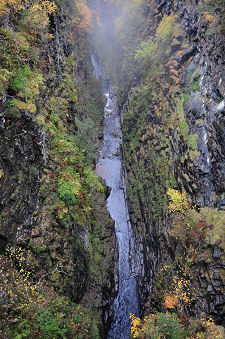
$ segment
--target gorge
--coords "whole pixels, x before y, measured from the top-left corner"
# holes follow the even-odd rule
[[[164,0],[27,0],[2,0],[0,4],[0,131],[1,135],[0,152],[0,312],[1,316],[0,337],[5,338],[173,338],[225,338],[224,301],[225,157],[225,0]]]
[[[111,91],[108,84],[104,86],[104,76],[99,70],[102,68],[98,65],[94,56],[92,56],[92,61],[94,66],[96,77],[103,80],[103,84],[104,94],[107,100],[104,111],[105,115],[103,148],[100,153],[100,157],[96,166],[96,173],[106,181],[107,186],[111,188],[111,192],[107,200],[107,208],[111,217],[115,222],[115,229],[118,245],[118,294],[115,300],[114,307],[114,319],[107,338],[128,338],[130,331],[130,319],[129,314],[134,313],[137,317],[138,313],[138,301],[135,277],[131,275],[129,258],[130,250],[130,242],[134,241],[132,234],[131,225],[129,225],[129,215],[127,207],[126,198],[125,179],[122,170],[122,158],[121,150],[122,142],[121,119],[118,113],[116,98]]]

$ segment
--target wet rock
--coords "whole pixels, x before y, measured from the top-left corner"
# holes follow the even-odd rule
[[[215,249],[213,253],[214,260],[215,259],[220,259],[221,258],[221,254],[220,254],[219,250]]]
[[[32,116],[25,111],[21,111],[22,115],[19,121],[12,119],[1,118],[2,123],[0,129],[1,136],[0,157],[0,166],[3,170],[4,174],[1,178],[1,208],[2,226],[0,230],[1,236],[5,238],[9,242],[13,243],[16,239],[17,231],[18,227],[27,228],[29,233],[33,221],[30,219],[36,207],[38,192],[41,184],[41,180],[45,163],[45,138],[41,130],[36,124]]]

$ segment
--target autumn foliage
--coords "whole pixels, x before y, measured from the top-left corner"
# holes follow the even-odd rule
[[[76,4],[76,14],[72,21],[73,24],[75,24],[75,27],[79,29],[80,31],[89,32],[95,25],[99,26],[100,24],[100,15],[98,11],[99,10],[91,10],[88,6],[84,1],[80,1],[78,0]]]
[[[90,9],[88,7],[84,2],[79,2],[77,3],[78,17],[79,15],[78,22],[78,26],[81,30],[82,29],[86,31],[89,31],[92,23],[92,13]]]
[[[57,7],[54,1],[44,0],[36,0],[31,3],[26,0],[1,0],[0,5],[0,17],[4,15],[11,13],[9,12],[14,12],[14,13],[28,8],[32,10],[30,11],[37,12],[45,12],[49,14],[50,14],[54,13],[57,9]]]
[[[171,309],[175,308],[176,304],[177,306],[178,301],[178,297],[175,295],[171,295],[173,296],[165,296],[165,307],[169,309]]]
[[[27,4],[27,0],[23,1],[24,0],[1,0],[0,5],[0,16],[7,14],[12,10],[16,12],[23,9],[25,4],[26,2]]]
[[[168,198],[169,196],[170,203],[168,207],[168,208],[170,212],[174,212],[178,214],[180,213],[184,213],[188,210],[189,206],[186,193],[181,193],[177,190],[170,188],[169,188],[167,192]]]
[[[131,325],[132,323],[131,329],[131,333],[133,338],[136,338],[140,329],[141,321],[142,320],[138,317],[135,317],[134,314],[130,313]]]

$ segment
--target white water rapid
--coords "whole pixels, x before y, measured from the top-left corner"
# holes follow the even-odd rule
[[[112,218],[115,222],[115,230],[118,242],[119,258],[118,266],[119,276],[119,287],[118,294],[114,303],[114,319],[108,334],[108,339],[129,339],[131,323],[129,315],[132,313],[138,315],[138,300],[136,286],[136,279],[131,273],[129,256],[130,248],[130,238],[132,234],[129,222],[129,216],[126,201],[126,193],[125,181],[122,169],[122,157],[121,152],[122,138],[121,121],[117,107],[116,97],[111,95],[109,83],[104,78],[102,70],[95,57],[92,55],[92,60],[95,71],[96,78],[100,79],[102,82],[104,93],[107,100],[104,110],[105,119],[104,126],[104,140],[103,145],[98,162],[96,166],[96,173],[106,180],[106,184],[111,188],[111,193],[107,201],[107,208]]]

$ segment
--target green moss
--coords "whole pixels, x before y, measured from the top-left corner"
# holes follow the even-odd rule
[[[197,80],[192,80],[191,84],[190,82],[190,87],[193,92],[199,92],[200,90],[199,81]]]
[[[185,121],[183,121],[179,123],[179,127],[181,134],[184,138],[184,140],[187,140],[189,133],[189,126],[187,122]]]
[[[190,148],[195,151],[196,149],[197,151],[198,143],[198,134],[196,133],[194,134],[189,135],[188,140],[187,138],[187,143]]]
[[[0,87],[0,93],[4,93],[7,89],[9,86],[12,76],[12,72],[8,71],[7,69],[1,68],[0,69],[0,76],[1,80]]]
[[[178,125],[180,132],[183,137],[185,141],[187,141],[189,133],[189,126],[187,122],[186,123],[184,108],[183,103],[184,105],[184,99],[181,94],[181,97],[177,98],[176,100],[177,104],[176,107],[176,111],[175,113],[178,119]]]
[[[191,90],[195,92],[200,91],[199,80],[199,79],[201,75],[201,73],[197,71],[193,73],[191,77],[190,86]]]
[[[26,110],[30,112],[31,113],[36,113],[37,109],[36,105],[31,103],[27,103],[23,101],[16,99],[14,99],[14,103],[17,108],[21,110]]]
[[[19,71],[14,72],[14,79],[11,85],[11,89],[19,93],[16,94],[23,99],[25,97],[25,89],[26,90],[27,99],[30,100],[34,101],[36,97],[40,94],[40,91],[43,87],[43,76],[35,71],[36,70],[32,71],[31,70],[27,65],[22,65],[21,68],[22,77]]]
[[[61,199],[68,205],[73,205],[77,203],[77,198],[81,189],[81,184],[79,178],[79,176],[75,174],[75,175],[71,173],[65,173],[63,177],[59,180],[57,190],[57,192],[60,198]],[[70,179],[68,179],[69,176]]]
[[[187,77],[187,82],[190,82],[193,75],[195,71],[195,70],[193,67],[189,69]]]
[[[39,255],[44,249],[45,248],[41,245],[37,243],[32,243],[32,241],[30,241],[29,245],[34,253],[35,253]]]
[[[45,119],[43,115],[39,114],[35,116],[35,120],[38,126],[40,127],[44,125],[45,123]]]
[[[24,78],[26,79],[30,79],[31,75],[31,71],[29,67],[24,65],[21,66],[21,71],[23,76],[24,77],[22,78],[19,72],[14,74],[14,80],[11,86],[12,89],[16,91],[22,91],[24,90],[23,85],[23,79]],[[24,84],[27,86],[27,83]]]
[[[220,246],[225,250],[225,240],[224,229],[225,211],[213,209],[205,207],[205,208],[201,209],[201,216],[205,218],[206,222],[209,227],[212,226],[212,227],[213,228],[208,230],[206,239],[207,241],[210,245],[214,245],[218,244]]]
[[[200,156],[200,152],[196,150],[189,150],[188,152],[188,156],[189,158],[192,162],[197,158]]]
[[[181,97],[183,101],[184,105],[186,105],[188,101],[190,96],[188,95],[190,94],[183,93],[182,92]]]

